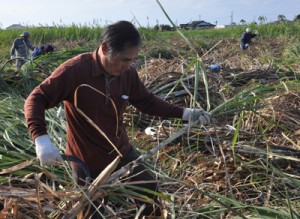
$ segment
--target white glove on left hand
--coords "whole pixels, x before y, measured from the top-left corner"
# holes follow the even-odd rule
[[[63,159],[62,158],[62,157],[59,150],[51,141],[48,135],[41,135],[43,136],[38,136],[35,140],[36,152],[37,156],[39,159],[42,166],[48,166],[46,165],[56,164]]]
[[[185,108],[183,114],[182,118],[184,121],[188,121],[191,118],[192,121],[196,121],[198,119],[201,125],[205,125],[209,123],[211,119],[211,115],[210,113],[205,111],[201,109],[197,109]]]

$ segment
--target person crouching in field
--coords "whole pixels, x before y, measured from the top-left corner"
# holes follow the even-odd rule
[[[204,125],[210,122],[210,113],[200,109],[185,108],[170,103],[156,96],[145,87],[132,64],[138,56],[141,46],[141,36],[133,24],[127,21],[119,21],[108,26],[102,31],[100,46],[93,52],[81,54],[68,60],[57,68],[50,76],[33,90],[26,100],[24,108],[26,121],[36,147],[36,153],[42,165],[50,165],[61,161],[62,157],[59,150],[52,142],[51,138],[47,133],[45,118],[45,110],[56,106],[63,100],[67,123],[67,137],[66,154],[75,156],[84,161],[90,170],[92,178],[96,178],[117,156],[121,157],[118,169],[141,156],[130,142],[123,121],[123,115],[129,103],[142,112],[152,115],[168,118],[180,118],[186,121],[191,119]],[[148,190],[157,191],[158,183],[142,160],[132,171],[129,181],[144,181],[145,183],[135,185]],[[145,206],[141,216],[161,216],[161,206],[156,196],[147,192],[136,191],[154,200],[154,204],[146,203],[140,200],[136,200],[137,207]],[[73,165],[73,177],[81,183],[85,177],[81,169]],[[86,218],[102,218],[105,212],[98,213],[91,207]],[[113,145],[96,129],[94,124],[106,135]],[[101,205],[102,201],[95,202],[96,207]],[[94,125],[90,124],[91,119]]]
[[[245,32],[244,31],[241,37],[240,44],[240,49],[243,50],[248,49],[248,48],[252,41],[252,38],[256,37],[258,34],[259,33],[255,30],[254,34],[250,28],[247,28]]]
[[[49,45],[44,46],[36,47],[32,53],[32,58],[35,59],[41,55],[45,55],[46,54],[54,51],[54,50],[53,46],[49,44]]]

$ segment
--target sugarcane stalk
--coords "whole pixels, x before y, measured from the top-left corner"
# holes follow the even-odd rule
[[[117,156],[114,161],[107,166],[98,176],[92,183],[88,188],[86,192],[84,192],[81,198],[73,207],[70,211],[63,216],[63,219],[75,218],[78,213],[89,204],[92,204],[92,201],[100,198],[104,198],[101,196],[104,196],[103,193],[99,192],[99,185],[103,184],[107,178],[114,171],[117,166],[119,162],[121,157]]]

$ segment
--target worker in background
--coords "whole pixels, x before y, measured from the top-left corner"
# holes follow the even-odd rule
[[[26,59],[29,59],[32,51],[34,50],[34,48],[29,40],[30,36],[29,32],[25,31],[16,39],[14,41],[10,50],[10,57],[11,59],[18,58],[20,59],[16,59],[16,67],[19,69],[26,61]]]
[[[256,29],[253,34],[252,31],[250,28],[247,28],[245,32],[243,32],[240,43],[240,49],[243,50],[247,49],[251,43],[252,39],[253,38],[257,36],[258,35],[258,31]]]
[[[172,104],[156,96],[144,86],[133,64],[138,55],[141,48],[141,36],[133,24],[127,21],[120,21],[106,27],[102,32],[100,46],[92,52],[81,54],[68,60],[60,66],[43,82],[33,90],[26,100],[24,106],[26,121],[36,147],[36,153],[42,165],[51,165],[63,160],[59,150],[52,142],[51,136],[48,136],[45,118],[45,111],[63,102],[67,121],[67,139],[66,154],[76,156],[86,163],[91,172],[91,177],[96,178],[119,154],[121,157],[118,169],[135,160],[140,156],[138,152],[129,140],[123,120],[123,116],[129,103],[144,113],[165,118],[180,118],[185,121],[191,121],[199,120],[200,126],[210,123],[210,114],[202,109],[196,109],[186,108]],[[141,160],[133,170],[130,181],[141,181],[145,183],[136,185],[147,190],[156,191],[158,186],[155,178],[144,164]],[[155,201],[156,205],[137,200],[138,208],[145,204],[141,216],[160,216],[161,206],[154,194],[140,191],[138,192]],[[80,183],[85,177],[81,169],[73,165],[73,176]],[[92,218],[102,218],[92,207],[88,215]],[[96,125],[107,137],[100,133],[95,127]],[[97,205],[102,204],[99,199]]]
[[[39,46],[41,47],[35,47],[32,54],[32,58],[34,59],[41,55],[43,55],[45,52],[45,47],[43,46]]]
[[[45,46],[36,47],[33,52],[32,54],[32,58],[35,59],[39,56],[42,55],[44,55],[50,52],[53,52],[54,50],[53,46],[49,44]]]

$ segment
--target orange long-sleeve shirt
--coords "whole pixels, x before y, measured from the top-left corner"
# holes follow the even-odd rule
[[[79,55],[67,61],[57,68],[49,77],[33,90],[26,100],[24,106],[26,122],[33,139],[39,136],[47,133],[45,118],[44,113],[46,109],[53,107],[63,101],[67,123],[67,139],[66,154],[71,154],[83,160],[91,171],[101,171],[118,155],[112,146],[79,112],[75,106],[79,109],[101,129],[122,154],[125,154],[130,148],[129,140],[123,122],[123,115],[129,103],[144,113],[169,118],[181,118],[183,113],[183,108],[169,103],[157,97],[148,90],[140,80],[135,69],[132,68],[121,75],[117,77],[111,78],[107,77],[98,57],[98,49],[93,52]]]

